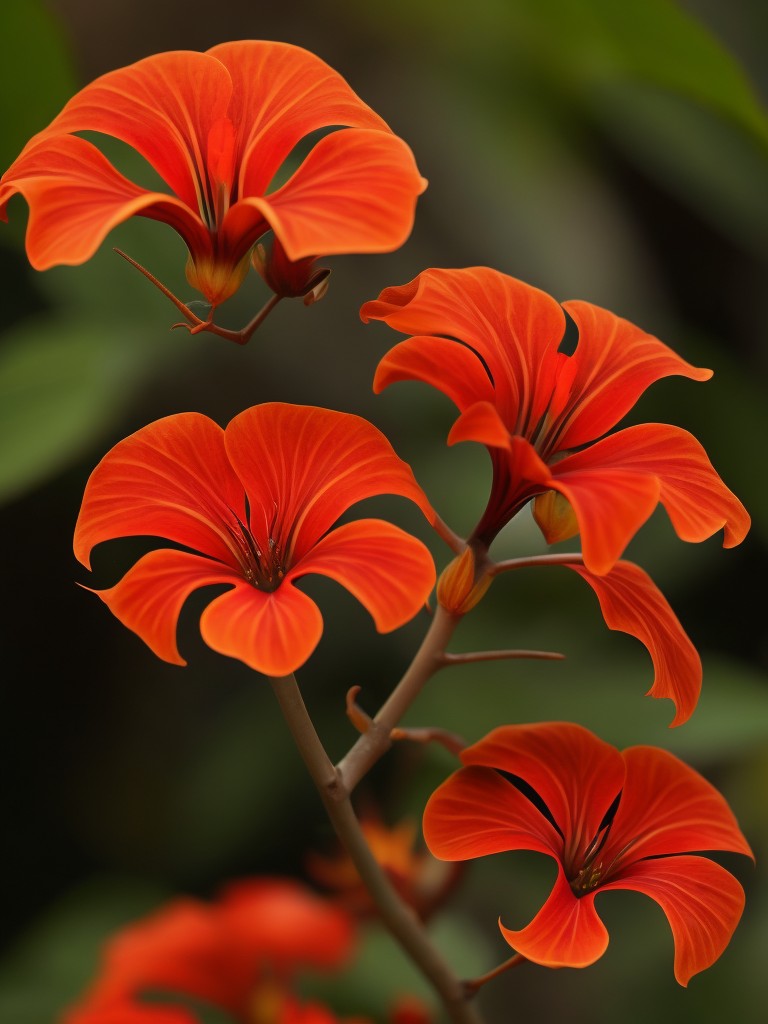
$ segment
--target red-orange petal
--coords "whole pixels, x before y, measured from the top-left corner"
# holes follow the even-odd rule
[[[269,964],[270,971],[287,980],[299,969],[310,967],[320,970],[337,970],[345,966],[353,951],[356,937],[355,924],[350,914],[337,903],[319,896],[306,886],[294,880],[279,878],[260,878],[238,881],[227,885],[213,908],[214,913],[238,946],[246,950],[255,964]]]
[[[629,322],[604,309],[587,302],[568,301],[562,305],[579,327],[579,338],[574,357],[577,369],[567,405],[564,432],[558,445],[562,449],[573,448],[602,435],[612,427],[629,411],[646,388],[658,379],[671,375],[681,375],[703,382],[712,376],[712,371],[693,367],[660,341]]]
[[[752,856],[752,852],[723,796],[696,771],[665,750],[649,746],[637,746],[626,749],[622,754],[626,767],[626,778],[620,802],[601,859],[607,865],[623,853],[622,862],[629,863],[644,858],[698,851],[725,850]]]
[[[450,339],[417,335],[398,344],[385,355],[378,365],[374,379],[373,390],[377,394],[393,383],[404,380],[418,380],[434,386],[448,396],[462,412],[475,403],[481,401],[494,402],[494,390],[491,380],[477,355],[468,347]]]
[[[257,542],[266,550],[269,524],[275,522],[274,539],[281,532],[287,558],[294,566],[353,503],[377,494],[399,494],[416,502],[431,523],[436,516],[408,465],[397,457],[383,433],[359,416],[313,407],[270,402],[250,408],[233,419],[226,429],[225,438],[228,455],[247,491],[251,506],[250,525]]]
[[[514,442],[524,440],[510,434],[492,401],[478,401],[461,413],[449,432],[447,444],[451,445],[464,441],[474,441],[490,447],[503,448],[511,451]],[[522,442],[529,448],[533,451],[528,442]],[[545,467],[544,472],[547,478],[549,474]]]
[[[195,589],[213,584],[242,582],[242,576],[239,572],[209,558],[181,551],[162,549],[144,555],[126,574],[117,585],[107,590],[95,591],[118,619],[141,638],[157,656],[168,662],[183,666],[187,663],[179,654],[176,642],[176,631],[179,615],[186,599]]]
[[[150,56],[131,65],[105,74],[88,85],[73,97],[49,126],[29,143],[28,148],[43,136],[92,130],[116,137],[133,147],[147,159],[182,201],[197,211],[201,187],[205,187],[208,136],[214,125],[226,115],[232,89],[231,77],[223,64],[208,54],[191,51],[171,51]]]
[[[234,247],[240,235],[250,235],[254,224],[267,220],[291,261],[322,254],[389,252],[403,245],[412,229],[417,197],[426,186],[417,169],[411,150],[404,141],[390,133],[369,129],[348,129],[335,132],[320,140],[286,184],[266,197],[245,197],[232,207],[224,221],[222,231],[229,247]]]
[[[537,423],[550,400],[559,364],[557,349],[565,330],[565,316],[559,304],[543,291],[487,267],[474,267],[460,270],[428,269],[408,284],[385,289],[377,300],[366,303],[361,310],[362,320],[381,319],[397,330],[416,335],[449,335],[472,347],[486,362],[494,381],[497,407],[510,432],[520,434]]]
[[[340,74],[314,54],[300,47],[285,43],[260,40],[242,40],[216,45],[206,52],[226,67],[232,81],[232,92],[228,112],[237,133],[237,159],[240,165],[237,197],[262,196],[281,163],[300,140],[316,129],[340,125],[389,131],[385,122],[356,95]]]
[[[273,593],[265,593],[244,582],[214,600],[203,612],[200,623],[201,635],[210,647],[222,654],[239,659],[255,670],[269,676],[280,677],[288,675],[305,663],[319,642],[323,627],[321,614],[314,601],[286,580]]]
[[[505,940],[518,952],[534,963],[554,968],[563,967],[581,968],[591,965],[604,953],[608,943],[608,934],[594,907],[594,891],[578,899],[574,894],[560,866],[557,881],[547,901],[531,923],[522,930],[516,931],[505,928],[500,921],[500,929]]]
[[[243,485],[230,465],[225,448],[223,430],[209,418],[197,413],[182,413],[155,421],[120,442],[106,454],[88,479],[75,531],[74,552],[79,561],[90,569],[90,552],[97,543],[114,538],[139,535],[159,536],[193,548],[237,568],[238,564],[232,552],[228,524],[236,526],[235,513],[243,523],[246,517]]]
[[[496,728],[477,743],[465,749],[459,756],[465,765],[482,765],[517,775],[530,785],[544,801],[564,837],[566,863],[577,859],[597,833],[604,816],[621,789],[624,778],[624,763],[617,749],[601,740],[583,726],[565,722],[549,722],[529,725],[507,725]]]
[[[655,670],[654,682],[648,694],[657,698],[670,698],[677,709],[671,726],[679,726],[692,715],[699,697],[702,679],[701,659],[664,596],[644,570],[630,562],[617,561],[608,574],[597,576],[583,566],[569,565],[595,590],[606,623],[610,629],[625,632],[638,638],[648,648]]]
[[[396,629],[415,616],[423,607],[437,579],[432,555],[423,543],[390,523],[374,519],[365,519],[342,525],[321,539],[288,574],[287,580],[311,573],[328,576],[343,585],[363,604],[373,617],[378,631],[383,633]]]
[[[199,1018],[187,1007],[170,1003],[153,1003],[127,997],[106,1005],[94,1005],[88,1002],[73,1007],[60,1018],[62,1024],[198,1024]]]
[[[473,765],[454,772],[431,796],[426,806],[423,819],[424,838],[433,856],[445,861],[460,861],[512,850],[534,850],[556,858],[562,855],[563,841],[555,829],[530,800],[491,767]]]
[[[584,541],[585,563],[596,573],[604,573],[655,506],[652,497],[655,489],[681,539],[694,542],[705,540],[720,529],[725,528],[724,546],[730,548],[741,542],[750,528],[750,518],[740,501],[725,485],[712,466],[702,446],[687,430],[665,424],[647,423],[626,428],[563,460],[552,467],[553,485],[567,497],[575,509]]]
[[[608,882],[602,889],[628,889],[644,893],[652,898],[662,907],[672,929],[675,946],[674,970],[677,981],[685,987],[693,975],[711,966],[724,951],[740,919],[745,902],[743,888],[731,874],[715,862],[696,856],[677,856],[640,861],[631,865],[617,878]]]
[[[26,237],[27,254],[33,267],[40,271],[59,264],[78,265],[90,258],[112,228],[136,214],[169,223],[179,232],[192,250],[204,252],[208,244],[206,231],[199,216],[176,197],[139,188],[119,173],[94,145],[80,137],[63,134],[51,136],[44,135],[28,145],[4,176],[0,185],[0,217],[6,221],[5,207],[12,195],[20,191],[30,208]]]

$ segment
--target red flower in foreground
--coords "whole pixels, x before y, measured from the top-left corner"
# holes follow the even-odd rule
[[[662,501],[680,538],[700,542],[725,526],[725,547],[737,545],[746,535],[750,520],[742,505],[720,480],[698,442],[685,430],[660,423],[631,426],[569,455],[614,427],[651,383],[672,373],[706,381],[712,372],[692,367],[658,340],[610,312],[580,300],[561,305],[544,292],[498,272],[483,267],[460,270],[427,270],[408,285],[385,289],[377,300],[365,304],[360,312],[363,320],[380,319],[401,332],[418,335],[400,343],[381,360],[373,388],[378,392],[396,380],[423,380],[447,394],[462,412],[449,434],[449,444],[464,440],[477,440],[488,447],[495,471],[488,507],[469,541],[487,548],[501,529],[531,498],[553,489],[571,504],[582,537],[585,566],[599,576],[610,571],[633,535]],[[566,327],[565,309],[579,327],[579,342],[573,357],[558,351]]]
[[[243,1024],[335,1024],[337,1017],[317,1003],[300,1004],[289,989],[298,971],[309,968],[330,972],[344,967],[351,954],[355,937],[354,924],[346,911],[291,880],[263,879],[232,884],[213,904],[189,898],[178,899],[116,934],[105,947],[99,976],[79,1004],[64,1017],[65,1024],[191,1024],[199,1018],[183,1001],[190,998],[218,1007]],[[182,1005],[167,1001],[176,996]]]
[[[164,549],[145,554],[114,588],[97,592],[114,614],[164,660],[183,666],[176,644],[176,626],[183,603],[193,590],[211,584],[228,584],[233,588],[215,599],[201,615],[201,634],[209,646],[271,676],[284,676],[306,662],[322,634],[322,617],[315,603],[293,584],[309,572],[328,576],[345,586],[369,610],[380,632],[393,630],[413,617],[423,605],[436,580],[433,561],[424,544],[390,523],[374,519],[357,520],[327,531],[354,502],[382,493],[400,494],[416,502],[432,522],[435,516],[407,464],[397,457],[383,434],[361,417],[317,408],[270,403],[241,412],[224,430],[202,414],[186,413],[160,419],[120,442],[103,458],[88,480],[75,533],[74,548],[77,558],[89,569],[91,548],[104,540],[135,535],[156,535],[203,553]]]
[[[463,870],[463,865],[449,865],[434,858],[427,850],[415,850],[416,826],[412,820],[406,819],[389,829],[378,816],[369,813],[360,819],[361,827],[373,855],[401,896],[424,920],[428,919],[454,889]],[[337,893],[339,897],[352,912],[363,916],[376,913],[376,908],[348,853],[341,846],[333,856],[326,856],[313,851],[307,856],[307,872],[313,880],[322,886]]]
[[[675,942],[675,976],[681,985],[713,963],[724,950],[741,916],[744,903],[743,888],[729,872],[705,857],[687,855],[690,850],[729,850],[751,856],[751,851],[724,799],[705,779],[668,752],[649,746],[631,747],[621,753],[580,726],[568,723],[546,723],[537,725],[500,727],[459,755],[465,765],[437,789],[428,802],[423,820],[426,842],[436,856],[449,860],[462,860],[510,850],[536,850],[556,859],[559,871],[557,882],[542,910],[526,928],[516,932],[499,925],[507,942],[529,960],[549,967],[585,967],[597,960],[607,948],[608,934],[595,910],[594,899],[601,890],[630,889],[646,893],[659,903],[670,922]],[[547,815],[500,773],[510,773],[531,786],[548,810]]]
[[[303,261],[291,277],[289,294],[305,294],[313,281],[312,259],[321,254],[384,252],[399,248],[411,231],[416,198],[425,187],[408,146],[357,96],[338,73],[308,51],[285,43],[247,40],[218,45],[204,53],[189,51],[164,52],[102,76],[75,95],[47,128],[32,139],[0,181],[0,216],[13,193],[22,192],[31,207],[26,246],[31,264],[40,271],[57,264],[77,265],[89,259],[112,228],[135,214],[168,223],[182,236],[189,250],[187,277],[215,308],[237,290],[247,273],[250,249],[263,233],[274,230],[277,264]],[[93,144],[73,133],[91,129],[121,139],[145,156],[174,194],[146,191],[123,177]],[[340,125],[349,127],[322,137],[286,184],[270,193],[270,182],[296,145],[313,130]]]
[[[652,695],[672,698],[677,708],[674,726],[688,719],[696,704],[702,680],[699,657],[664,597],[641,569],[619,558],[629,540],[662,501],[680,538],[699,542],[725,526],[725,547],[740,543],[749,528],[749,515],[713,469],[701,445],[686,430],[663,424],[641,424],[595,440],[614,427],[651,383],[672,373],[706,381],[712,372],[693,368],[658,340],[604,309],[577,300],[560,305],[544,292],[486,267],[460,270],[427,270],[408,285],[389,288],[361,308],[363,320],[381,319],[397,330],[416,335],[396,345],[380,362],[373,387],[378,392],[397,380],[420,380],[435,386],[453,400],[461,412],[447,441],[474,440],[487,445],[494,469],[488,506],[468,541],[482,563],[484,553],[503,526],[533,498],[537,499],[536,517],[549,543],[581,533],[584,565],[569,564],[595,589],[608,627],[634,634],[649,648],[657,672]],[[579,327],[578,347],[572,357],[558,351],[566,325],[564,309]]]

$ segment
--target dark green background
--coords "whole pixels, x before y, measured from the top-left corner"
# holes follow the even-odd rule
[[[181,889],[208,896],[223,879],[248,872],[302,870],[303,850],[328,840],[329,829],[263,679],[204,647],[195,624],[206,596],[193,596],[181,616],[180,645],[189,668],[164,665],[77,583],[111,586],[151,541],[114,542],[96,551],[92,578],[73,559],[70,542],[85,480],[108,446],[156,417],[196,409],[223,423],[250,404],[275,399],[323,405],[365,415],[384,429],[444,517],[460,532],[470,529],[488,494],[489,461],[478,445],[444,446],[454,410],[445,398],[421,385],[399,385],[376,399],[370,387],[377,360],[399,337],[380,324],[361,325],[359,304],[429,266],[491,265],[566,298],[584,298],[631,319],[716,375],[707,385],[672,377],[653,386],[629,419],[668,421],[692,429],[754,517],[753,533],[737,550],[679,542],[662,510],[632,543],[629,552],[661,585],[705,660],[704,690],[693,720],[670,733],[671,705],[642,697],[653,679],[649,657],[637,640],[606,630],[592,592],[567,569],[534,570],[501,579],[457,633],[454,650],[517,645],[562,650],[568,662],[498,664],[451,670],[435,678],[409,714],[409,722],[457,728],[472,741],[501,722],[566,718],[581,722],[619,745],[646,741],[666,746],[702,770],[727,795],[758,855],[758,870],[738,857],[722,857],[748,890],[745,917],[722,960],[683,991],[672,978],[672,935],[656,904],[638,894],[606,893],[598,904],[613,938],[604,959],[586,971],[549,971],[528,965],[488,987],[480,998],[491,1022],[759,1022],[766,1012],[768,789],[768,650],[764,631],[768,496],[766,486],[766,263],[768,259],[768,123],[760,95],[768,89],[768,8],[759,0],[475,0],[332,0],[284,3],[145,0],[4,1],[0,10],[0,162],[4,168],[82,83],[153,52],[249,37],[298,42],[330,61],[412,147],[430,186],[420,201],[413,237],[392,255],[334,258],[329,295],[313,308],[285,301],[244,350],[209,335],[168,332],[178,314],[109,248],[119,244],[187,300],[184,245],[169,228],[140,218],[117,229],[89,264],[36,274],[23,253],[24,201],[12,200],[10,226],[0,226],[0,510],[3,544],[2,675],[3,966],[0,972],[0,1017],[11,1024],[46,1024],[78,991],[94,970],[96,948],[107,931]],[[355,738],[343,712],[344,693],[355,682],[372,712],[406,665],[427,625],[423,615],[393,636],[379,636],[356,601],[330,581],[310,578],[305,586],[322,603],[326,633],[299,682],[333,757]],[[481,973],[509,954],[494,922],[520,928],[538,908],[555,873],[546,857],[514,853],[474,864],[455,903],[434,923],[436,935],[462,974]],[[382,1014],[393,991],[420,984],[384,934],[372,930],[357,965],[329,994],[339,1011]],[[446,754],[401,749],[386,757],[365,785],[390,820],[415,812],[452,766]],[[440,568],[449,557],[405,500],[381,498],[360,511],[388,516],[432,544]],[[267,296],[255,273],[219,315],[232,328],[244,324]],[[498,539],[500,555],[545,550],[527,510]],[[154,174],[123,145],[99,141],[120,167],[146,185]]]

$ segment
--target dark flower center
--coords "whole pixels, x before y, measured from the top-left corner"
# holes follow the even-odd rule
[[[257,589],[267,592],[274,592],[285,577],[287,569],[285,555],[280,544],[272,535],[277,516],[276,508],[266,547],[263,551],[251,532],[234,512],[232,513],[237,523],[236,528],[228,524],[228,529],[234,543],[233,550],[246,580]]]

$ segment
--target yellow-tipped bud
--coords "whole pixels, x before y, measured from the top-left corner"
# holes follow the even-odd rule
[[[533,504],[533,517],[543,534],[547,543],[551,545],[575,536],[579,533],[579,526],[573,508],[566,498],[557,491],[550,490],[534,498]]]
[[[492,577],[484,573],[475,583],[476,565],[473,551],[468,546],[463,553],[452,561],[441,574],[437,586],[437,599],[440,605],[453,615],[464,615],[478,603],[488,589],[492,581]]]

